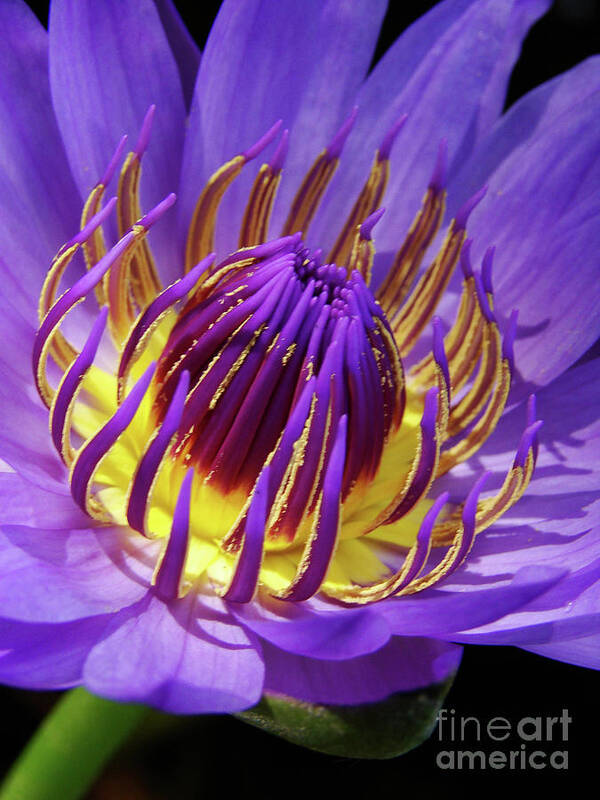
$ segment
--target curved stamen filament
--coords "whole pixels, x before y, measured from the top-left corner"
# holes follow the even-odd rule
[[[60,383],[51,405],[49,418],[51,435],[56,449],[65,464],[70,467],[75,455],[70,439],[71,416],[78,392],[85,376],[92,365],[98,349],[102,335],[105,329],[108,312],[108,308],[103,308],[98,315],[91,332],[82,350],[65,373]]]
[[[283,131],[281,140],[273,157],[269,163],[261,166],[251,191],[242,222],[241,226],[238,246],[242,248],[266,241],[268,237],[268,227],[274,201],[281,178],[281,173],[287,152],[289,133],[287,129]]]
[[[92,189],[83,207],[80,225],[81,229],[85,229],[93,217],[99,212],[102,199],[105,191],[113,176],[117,166],[122,156],[127,139],[125,134],[119,142],[115,151],[103,175],[97,184]],[[83,247],[86,266],[88,270],[105,255],[106,249],[102,229],[98,227],[90,238],[84,242]],[[96,287],[95,291],[98,302],[101,306],[105,301],[104,285],[100,283]]]
[[[345,142],[354,124],[358,111],[356,107],[336,134],[330,144],[319,155],[304,179],[296,195],[281,233],[284,236],[301,230],[305,235],[333,176],[339,165],[339,159]]]
[[[156,431],[141,459],[128,492],[129,499],[127,505],[127,520],[130,526],[144,535],[149,536],[147,520],[153,489],[170,446],[172,446],[178,431],[189,386],[190,377],[188,372],[182,371],[179,382],[162,425]]]
[[[516,312],[512,313],[502,347],[502,357],[494,371],[495,379],[492,385],[481,389],[487,393],[489,399],[484,412],[471,429],[462,439],[442,453],[438,470],[438,475],[442,475],[457,464],[465,460],[477,450],[494,429],[504,409],[510,387],[513,369],[512,347],[516,333]]]
[[[329,263],[347,264],[353,248],[355,229],[377,209],[383,198],[389,176],[389,156],[394,142],[407,118],[404,114],[392,127],[385,137],[376,153],[370,173],[349,215],[347,220],[327,258]]]
[[[340,417],[334,442],[325,475],[315,514],[315,522],[302,556],[294,579],[288,588],[278,595],[283,599],[298,601],[307,599],[316,593],[325,578],[326,571],[331,561],[339,534],[340,522],[340,499],[346,449],[347,416]]]
[[[134,386],[122,404],[109,420],[95,436],[88,441],[78,453],[71,467],[70,477],[71,493],[76,503],[87,513],[91,516],[103,520],[107,519],[107,514],[101,503],[91,495],[91,486],[94,475],[101,462],[131,422],[139,407],[150,384],[156,366],[153,362]]]
[[[136,222],[131,228],[134,238],[130,246],[121,253],[112,266],[106,286],[106,291],[109,308],[109,324],[112,335],[116,342],[121,343],[126,340],[132,325],[136,317],[135,309],[131,300],[131,271],[134,267],[141,276],[143,270],[144,254],[139,261],[135,261],[139,247],[145,244],[145,237],[150,227],[175,203],[175,194],[170,194],[147,214]]]
[[[34,343],[32,359],[37,391],[45,403],[49,408],[55,394],[46,377],[46,362],[57,330],[65,316],[70,312],[73,307],[82,301],[95,286],[99,283],[110,268],[135,240],[136,235],[133,231],[123,237],[94,267],[81,278],[54,303],[45,316],[37,332]]]
[[[214,238],[219,205],[227,189],[240,173],[245,164],[257,156],[275,137],[281,125],[279,120],[256,144],[221,167],[208,181],[197,202],[188,231],[185,260],[185,271],[187,272],[210,252],[214,251]]]
[[[97,212],[77,234],[59,250],[50,267],[41,290],[38,307],[38,319],[41,324],[55,302],[58,289],[61,280],[67,268],[80,248],[96,234],[102,224],[109,216],[117,201],[116,196],[108,202],[104,208]],[[50,344],[48,353],[59,367],[64,370],[68,367],[77,355],[77,350],[66,339],[60,331],[56,331]]]
[[[445,181],[447,154],[447,142],[442,140],[433,174],[423,199],[421,209],[417,212],[404,242],[396,254],[393,263],[376,295],[386,314],[391,317],[396,313],[410,290],[426,252],[441,225],[445,208]]]
[[[481,190],[460,209],[452,223],[440,251],[419,281],[405,304],[397,315],[392,315],[392,327],[398,343],[401,355],[409,353],[429,320],[430,320],[441,297],[446,288],[460,255],[461,248],[466,236],[465,230],[468,216],[485,194],[485,190]]]
[[[139,316],[123,346],[118,368],[117,397],[118,403],[122,402],[128,375],[133,366],[141,355],[154,330],[166,314],[176,302],[184,298],[188,293],[192,291],[203,273],[210,265],[214,258],[214,254],[210,254],[186,275],[163,291]]]
[[[189,540],[190,504],[194,471],[188,470],[180,488],[174,512],[171,530],[162,557],[158,563],[152,581],[155,592],[159,597],[168,602],[180,596],[182,577],[184,572]]]
[[[237,556],[235,565],[229,586],[219,594],[231,602],[248,603],[254,595],[258,585],[261,565],[263,560],[265,531],[268,509],[268,489],[270,477],[270,468],[267,464],[260,474],[251,496],[244,530],[242,546]]]
[[[128,155],[122,168],[119,181],[117,215],[119,237],[123,236],[142,216],[139,197],[139,187],[141,172],[141,160],[149,141],[155,110],[155,106],[151,106],[145,116],[136,146]],[[143,309],[151,302],[162,287],[148,243],[142,240],[130,258],[128,282],[131,298]]]
[[[370,283],[372,269],[375,253],[375,248],[371,236],[372,230],[383,214],[386,209],[381,209],[371,214],[357,229],[353,238],[350,252],[347,261],[347,269],[349,276],[354,270],[362,275],[367,285]]]

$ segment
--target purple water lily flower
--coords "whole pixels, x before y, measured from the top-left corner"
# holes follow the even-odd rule
[[[598,527],[598,368],[595,360],[572,367],[600,334],[600,283],[597,278],[600,62],[593,58],[525,96],[501,117],[506,85],[526,30],[548,8],[546,0],[445,0],[409,28],[368,74],[386,2],[225,0],[200,57],[169,0],[54,0],[47,34],[22,1],[0,3],[0,157],[2,312],[0,457],[11,468],[0,474],[0,681],[32,689],[83,686],[100,695],[181,713],[232,712],[253,706],[265,691],[321,703],[361,704],[441,681],[458,667],[462,643],[510,644],[583,666],[600,668],[600,531]]]

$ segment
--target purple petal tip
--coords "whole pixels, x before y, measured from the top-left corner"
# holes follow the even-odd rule
[[[433,319],[433,345],[432,349],[434,358],[443,373],[448,392],[450,391],[450,379],[448,363],[444,345],[443,326],[440,318],[436,316]]]
[[[536,396],[537,395],[533,394],[529,396],[527,403],[527,426],[531,425],[535,422],[537,414],[537,401]]]
[[[88,222],[70,241],[69,244],[81,244],[89,239],[95,230],[105,221],[112,211],[117,201],[117,197],[113,196]]]
[[[127,135],[123,135],[119,142],[111,159],[100,181],[103,186],[107,186],[110,182],[114,174],[116,167],[120,160],[128,138]]]
[[[175,193],[171,193],[159,203],[144,216],[137,224],[147,229],[154,225],[159,218],[175,203],[176,199]]]
[[[487,185],[482,187],[479,191],[466,201],[456,214],[455,219],[455,230],[465,230],[467,222],[470,215],[475,208],[483,198],[487,192]]]
[[[360,237],[364,240],[370,240],[373,228],[382,217],[385,212],[385,208],[380,208],[367,217],[367,219],[360,225]]]
[[[448,160],[447,155],[448,151],[447,138],[442,138],[439,145],[436,162],[429,184],[430,188],[431,188],[438,193],[443,191],[446,185],[447,173],[447,164]]]
[[[133,151],[137,154],[138,158],[141,158],[147,147],[149,142],[156,107],[155,105],[151,105],[145,115],[137,142]]]
[[[339,158],[345,143],[351,131],[356,119],[358,112],[358,108],[356,105],[349,116],[335,135],[327,148],[327,157],[331,160]]]
[[[272,171],[276,173],[281,171],[287,155],[289,139],[289,129],[284,129],[281,139],[277,146],[276,150],[269,164]]]
[[[248,149],[241,154],[247,162],[253,159],[257,156],[270,144],[277,134],[282,124],[282,120],[280,119],[253,145]]]
[[[404,125],[408,117],[408,114],[403,114],[392,126],[385,135],[378,150],[378,162],[389,159],[391,150],[400,131]]]
[[[486,251],[483,258],[481,274],[484,291],[489,294],[493,294],[492,271],[493,263],[496,247],[491,245]]]
[[[518,310],[513,310],[511,313],[506,331],[504,336],[502,348],[502,357],[508,360],[511,372],[514,372],[514,342],[516,337],[517,327]]]
[[[514,462],[514,466],[523,468],[526,462],[528,453],[535,446],[537,434],[543,425],[543,420],[538,420],[526,428],[522,435]]]
[[[492,324],[496,322],[496,320],[490,305],[488,296],[484,290],[482,284],[481,276],[474,273],[475,287],[480,308],[487,322]]]

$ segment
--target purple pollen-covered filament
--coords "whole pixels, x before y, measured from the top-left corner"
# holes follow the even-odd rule
[[[57,329],[66,315],[97,286],[112,267],[117,264],[129,247],[156,222],[175,201],[175,194],[170,194],[142,218],[90,269],[69,289],[60,296],[48,311],[36,333],[34,341],[32,356],[33,371],[38,391],[43,398],[46,394],[42,381],[47,350]],[[106,207],[90,220],[90,222],[84,229],[87,240],[105,217]]]
[[[537,434],[543,425],[543,421],[538,420],[526,428],[522,435],[514,462],[514,467],[524,468],[529,451],[533,451],[534,460],[537,454]]]
[[[71,471],[71,493],[77,504],[84,510],[88,511],[88,492],[93,475],[103,457],[108,453],[131,422],[143,399],[152,379],[156,366],[153,362],[138,380],[122,404],[98,433],[90,439],[78,454]]]
[[[269,167],[273,173],[279,173],[282,169],[287,155],[289,142],[289,129],[284,129],[279,143],[269,163]]]
[[[476,207],[482,200],[487,192],[487,186],[484,186],[466,201],[456,213],[454,223],[456,230],[465,230],[469,217]]]
[[[474,280],[478,303],[482,314],[487,323],[494,326],[496,323],[496,319],[491,307],[489,295],[485,292],[483,288],[481,275],[477,273],[472,273],[473,280]]]
[[[400,131],[404,125],[408,117],[406,114],[403,114],[392,126],[385,135],[378,149],[378,161],[384,161],[389,159],[391,152],[393,146]]]
[[[251,601],[258,584],[260,569],[262,563],[266,524],[268,513],[268,503],[271,469],[269,465],[263,468],[253,491],[245,523],[243,543],[237,559],[233,576],[229,586],[223,596],[231,602],[244,603]]]
[[[52,335],[64,317],[76,304],[87,296],[102,279],[111,267],[134,240],[134,235],[131,231],[123,237],[101,260],[60,297],[48,312],[38,330],[34,342],[32,357],[34,374],[37,378],[45,349]],[[38,391],[40,386],[38,381]]]
[[[514,346],[517,330],[518,310],[515,309],[511,312],[506,330],[503,338],[502,355],[503,357],[508,363],[511,374],[514,372]]]
[[[128,525],[146,536],[145,522],[149,495],[163,459],[180,424],[187,392],[189,388],[190,377],[188,371],[183,371],[180,376],[178,384],[162,424],[155,436],[150,443],[140,462],[134,478],[130,494],[127,511]]]
[[[449,405],[451,399],[450,392],[450,379],[449,368],[445,350],[442,323],[439,317],[435,316],[433,319],[433,343],[432,350],[434,358],[443,375],[445,391],[447,395],[446,401]]]
[[[52,439],[57,451],[64,461],[63,437],[65,436],[69,410],[75,398],[77,392],[88,370],[92,365],[105,329],[108,315],[108,307],[103,307],[94,323],[92,330],[82,350],[63,377],[53,403],[51,411],[50,424]]]
[[[421,431],[421,440],[419,458],[415,471],[411,478],[409,486],[403,497],[397,505],[388,515],[383,524],[391,524],[407,514],[421,498],[430,484],[434,471],[439,450],[439,444],[437,434],[437,422],[439,398],[439,391],[438,387],[432,387],[426,394],[423,414],[420,425]]]
[[[459,545],[447,573],[448,574],[456,569],[463,562],[471,548],[475,537],[476,525],[476,519],[479,497],[485,484],[491,476],[492,472],[486,471],[476,481],[468,495],[463,507],[462,516],[462,522],[463,530]]]
[[[133,151],[140,160],[147,148],[150,138],[156,109],[156,105],[151,105],[147,111],[142,124],[139,136]]]
[[[110,182],[121,159],[128,139],[127,135],[123,135],[118,144],[113,155],[110,160],[100,180],[98,185],[107,186]]]
[[[533,425],[537,418],[537,403],[536,396],[533,394],[529,396],[527,404],[527,427]],[[536,436],[533,443],[532,450],[534,467],[537,461],[539,445],[538,444],[537,436]]]
[[[413,557],[409,567],[400,584],[396,587],[396,591],[399,591],[410,583],[420,574],[426,563],[431,547],[432,534],[434,526],[441,511],[446,504],[449,498],[449,492],[444,492],[436,499],[431,507],[425,515],[419,529],[416,540]]]
[[[385,208],[380,208],[367,217],[360,227],[360,237],[364,240],[370,240],[373,229],[382,217],[385,212]]]
[[[337,132],[326,149],[327,158],[331,160],[338,159],[341,154],[346,141],[355,123],[358,112],[358,108],[356,105],[349,116]]]
[[[493,295],[492,271],[495,252],[496,247],[492,246],[487,249],[482,260],[481,277],[483,287],[485,292],[489,295]]]
[[[180,590],[181,580],[184,570],[188,547],[189,538],[191,493],[194,476],[194,472],[191,468],[186,474],[181,486],[175,506],[170,535],[167,541],[162,559],[154,580],[154,591],[162,599],[168,602],[177,598]]]
[[[340,520],[340,498],[346,449],[347,427],[347,416],[340,417],[331,454],[323,483],[323,488],[314,527],[301,560],[298,575],[284,595],[289,600],[302,601],[314,595],[323,581],[332,557],[337,539]]]
[[[438,193],[442,192],[446,185],[448,165],[448,150],[447,139],[443,138],[440,142],[436,161],[433,172],[430,179],[429,186]]]
[[[468,280],[474,277],[474,272],[472,266],[470,255],[471,248],[473,243],[473,239],[466,239],[463,244],[460,255],[460,259],[459,261],[463,274],[465,280]]]
[[[107,202],[103,208],[90,218],[89,222],[66,244],[65,249],[76,244],[82,244],[88,241],[92,235],[108,218],[117,202],[117,197],[113,195]]]
[[[214,260],[214,254],[209,254],[184,277],[167,288],[144,310],[130,334],[123,348],[118,369],[118,381],[121,386],[123,381],[140,344],[163,314],[177,302],[186,296],[194,286],[206,269],[208,269]]]
[[[250,161],[257,157],[273,140],[276,136],[282,125],[282,120],[278,120],[256,143],[241,154],[246,161]]]

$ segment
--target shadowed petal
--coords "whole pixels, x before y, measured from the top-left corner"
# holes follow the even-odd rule
[[[3,615],[7,618],[29,622],[61,622],[101,614],[112,613],[135,602],[146,592],[152,573],[152,566],[127,554],[125,537],[122,529],[84,529],[67,532],[6,525],[0,534],[0,556],[2,579],[0,583],[0,603]],[[138,549],[148,548],[149,554],[156,553],[156,543],[138,543]]]
[[[2,409],[0,416],[0,459],[5,461],[22,476],[44,490],[68,495],[67,472],[53,447],[48,431],[47,413],[39,401],[32,400],[24,392],[23,387],[9,378],[10,374],[0,362],[0,402]]]
[[[568,371],[537,394],[537,416],[545,421],[540,434],[539,453],[535,471],[525,496],[495,524],[494,529],[497,533],[495,549],[501,559],[501,544],[504,540],[512,551],[522,552],[523,564],[531,557],[532,549],[542,544],[550,545],[554,542],[557,553],[570,536],[586,532],[600,524],[600,476],[598,470],[598,460],[600,429],[597,402],[600,391],[600,360],[596,359]],[[520,405],[504,416],[495,431],[478,454],[469,464],[461,465],[439,483],[440,488],[450,489],[452,499],[459,500],[473,481],[473,476],[483,470],[491,470],[493,474],[489,487],[493,489],[499,487],[512,456],[511,450],[518,441],[524,420],[524,409]],[[483,555],[487,552],[484,545],[490,536],[478,537],[474,553]]]
[[[51,530],[61,530],[90,527],[90,518],[77,507],[71,496],[52,493],[41,489],[15,473],[0,473],[0,525],[15,524]]]
[[[563,642],[524,647],[524,649],[545,657],[593,669],[600,669],[600,633]]]
[[[516,101],[496,123],[481,141],[479,146],[450,182],[448,203],[450,212],[458,208],[482,186],[488,181],[490,176],[513,151],[551,126],[563,115],[597,93],[600,76],[600,57],[595,56],[585,60],[568,71],[535,88]]]
[[[166,604],[150,593],[125,615],[115,619],[108,632],[107,638],[94,647],[87,660],[84,670],[84,684],[93,692],[119,701],[140,701],[174,713],[217,713],[241,710],[255,704],[262,694],[263,664],[254,642],[224,610],[217,611],[204,607],[193,594],[178,603]]]
[[[112,615],[100,615],[90,618],[61,623],[26,623],[0,619],[0,640],[2,644],[0,651],[0,682],[28,689],[63,689],[80,685],[83,665],[92,646],[102,638]]]
[[[271,600],[267,606],[257,603],[243,605],[230,604],[231,613],[243,625],[286,652],[327,660],[344,660],[377,650],[387,642],[391,634],[388,625],[375,609],[350,610],[333,607],[328,611],[314,609],[308,604],[294,604]]]
[[[507,585],[493,588],[471,587],[471,592],[452,590],[447,580],[441,590],[429,590],[413,597],[405,597],[382,602],[379,606],[379,612],[383,614],[392,628],[393,634],[412,635],[419,634],[452,638],[454,632],[500,618],[524,605],[545,592],[557,583],[564,574],[564,570],[550,567],[532,567],[524,567]]]
[[[559,641],[566,641],[600,632],[600,555],[595,560],[570,574],[541,596],[517,611],[496,622],[453,636],[455,640],[466,643],[483,644],[536,645]],[[600,552],[597,535],[595,553]]]
[[[265,690],[290,696],[310,702],[346,705],[379,701],[395,692],[417,689],[442,681],[458,668],[462,651],[459,646],[431,639],[403,637],[393,637],[388,644],[375,653],[340,662],[319,660],[289,654],[267,643],[263,644],[266,674],[265,679]]]

